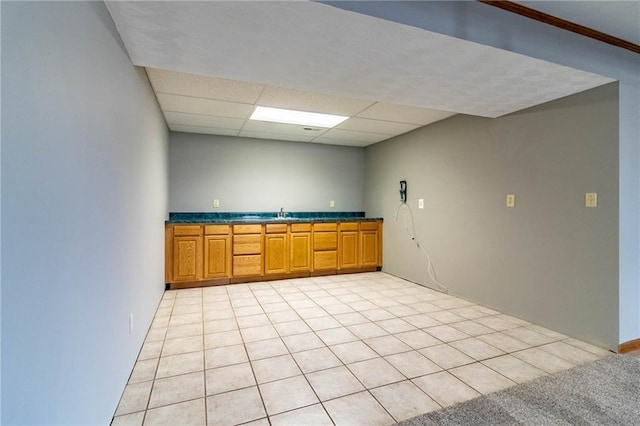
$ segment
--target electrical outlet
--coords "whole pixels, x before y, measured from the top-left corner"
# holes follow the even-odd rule
[[[418,207],[419,209],[423,209],[424,207],[424,199],[419,199],[418,202]]]
[[[215,208],[219,208],[220,206],[219,200],[218,199],[214,199],[213,202],[213,207]]]
[[[597,193],[586,193],[585,196],[585,207],[589,207],[592,208],[597,207]]]
[[[335,203],[334,200],[331,200],[329,204],[330,208],[334,208],[335,207]]]
[[[506,206],[510,208],[514,208],[515,206],[515,194],[507,194],[506,199]]]
[[[129,334],[131,335],[133,333],[134,319],[134,315],[131,313],[129,316]]]

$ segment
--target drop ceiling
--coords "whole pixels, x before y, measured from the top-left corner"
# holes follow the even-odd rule
[[[467,41],[311,2],[106,2],[133,64],[146,68],[169,127],[177,131],[360,146],[366,146],[459,113],[488,117],[497,117],[608,83],[613,79]],[[259,105],[345,115],[352,117],[334,129],[306,130],[301,126],[247,120],[255,105]]]

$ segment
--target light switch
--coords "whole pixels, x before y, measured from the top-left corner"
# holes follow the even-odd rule
[[[418,207],[419,209],[423,209],[424,207],[424,199],[419,199],[418,202]]]
[[[334,200],[331,200],[330,203],[329,202],[331,208],[335,207],[335,203]]]
[[[588,207],[597,207],[597,193],[586,193],[585,196],[585,206]]]
[[[214,199],[213,202],[213,207],[215,208],[219,208],[220,206],[219,201],[218,199]]]
[[[514,208],[515,206],[515,194],[507,194],[506,199],[506,205],[507,207]]]

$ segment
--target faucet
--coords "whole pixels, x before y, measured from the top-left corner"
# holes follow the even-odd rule
[[[280,210],[277,214],[277,217],[280,218],[285,218],[286,216],[286,212],[285,214],[284,210],[282,206]]]

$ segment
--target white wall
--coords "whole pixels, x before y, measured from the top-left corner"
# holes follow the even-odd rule
[[[167,129],[144,71],[133,68],[103,2],[2,2],[2,10],[2,328],[2,424],[109,424],[164,288],[163,265],[163,225],[167,212]],[[134,333],[129,335],[128,314],[134,314]]]
[[[430,253],[440,282],[449,287],[450,293],[610,349],[616,349],[618,342],[617,236],[618,216],[617,83],[495,119],[489,119],[460,115],[366,148],[366,207],[368,214],[384,217],[384,271],[433,287],[427,273],[427,261],[405,230],[405,210],[394,220],[398,203],[398,180],[408,181],[408,202],[415,220],[415,234],[422,248]],[[599,206],[595,209],[584,208],[585,192],[598,192]],[[516,208],[505,208],[505,198],[510,193],[516,194]],[[425,209],[418,209],[418,198],[424,199]]]
[[[428,2],[323,2],[342,8],[492,46],[611,77],[619,80],[619,290],[619,318],[620,342],[640,338],[640,55],[541,23],[477,2],[436,1]],[[627,7],[635,12],[640,28],[640,2],[627,2]]]
[[[170,212],[236,212],[240,211],[273,212],[283,208],[287,211],[363,211],[364,148],[327,145],[171,132],[169,154]],[[213,209],[213,199],[220,200],[220,208]],[[331,199],[336,203],[334,208],[328,207]]]

